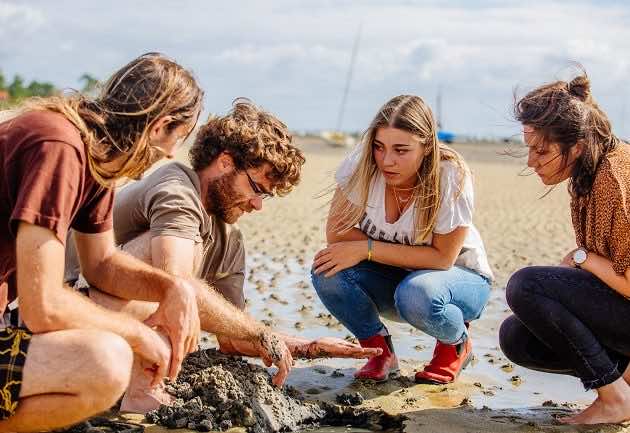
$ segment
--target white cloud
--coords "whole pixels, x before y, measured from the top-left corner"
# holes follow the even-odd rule
[[[0,56],[5,57],[12,54],[12,49],[18,48],[25,38],[31,36],[38,30],[45,21],[44,15],[42,11],[31,6],[22,4],[6,3],[0,1],[0,38],[3,42],[0,48]],[[13,47],[8,46],[13,44]]]
[[[142,0],[131,3],[115,0],[105,4],[88,4],[74,0],[61,0],[54,3],[36,2],[33,7],[17,3],[0,3],[0,38],[7,40],[7,22],[20,43],[3,44],[2,53],[4,72],[32,74],[31,78],[52,80],[62,86],[76,86],[78,77],[85,71],[103,77],[139,53],[154,50],[163,51],[194,70],[206,90],[208,110],[216,112],[224,111],[235,96],[249,96],[275,112],[295,128],[329,128],[335,124],[352,46],[360,22],[363,29],[344,125],[352,129],[362,129],[377,108],[389,97],[404,92],[416,92],[432,103],[439,85],[444,89],[445,118],[450,129],[473,133],[509,133],[508,117],[513,86],[527,88],[561,76],[572,59],[583,63],[592,79],[594,93],[626,136],[630,131],[621,120],[630,69],[630,29],[627,25],[630,6],[598,2],[522,1],[360,1],[236,0],[231,2],[159,1]]]

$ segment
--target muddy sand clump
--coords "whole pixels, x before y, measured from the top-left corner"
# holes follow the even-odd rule
[[[172,405],[164,405],[146,415],[148,421],[171,428],[186,428],[199,431],[224,430],[234,427],[243,427],[250,433],[262,433],[298,430],[309,426],[324,425],[350,425],[378,430],[401,428],[404,417],[389,415],[381,411],[352,407],[317,401],[304,401],[296,389],[286,386],[282,389],[273,386],[270,375],[265,368],[249,363],[240,357],[224,355],[213,348],[192,353],[188,356],[176,381],[168,384],[165,389],[177,399]]]

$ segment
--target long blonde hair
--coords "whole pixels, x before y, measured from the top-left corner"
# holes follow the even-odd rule
[[[97,182],[105,187],[111,187],[120,178],[137,178],[154,162],[160,150],[150,145],[149,132],[155,121],[165,116],[172,116],[172,121],[166,126],[171,130],[182,124],[195,124],[201,111],[203,93],[191,73],[160,53],[147,53],[135,59],[116,72],[102,87],[99,95],[93,99],[76,91],[68,95],[29,99],[14,111],[14,115],[33,110],[48,110],[62,114],[77,128],[85,145],[90,172]],[[122,156],[126,157],[121,167],[115,170],[102,166]]]
[[[415,243],[420,242],[433,232],[436,222],[438,211],[441,204],[439,162],[445,160],[454,161],[460,170],[460,179],[458,187],[461,192],[468,168],[460,155],[448,146],[439,143],[437,136],[437,126],[431,110],[421,97],[413,95],[400,95],[393,98],[383,105],[363,135],[361,141],[362,151],[356,168],[345,185],[338,185],[344,196],[349,197],[352,192],[358,192],[359,206],[347,200],[336,201],[331,209],[331,214],[337,218],[338,223],[334,230],[340,233],[346,232],[361,222],[367,206],[370,186],[378,170],[373,155],[373,143],[378,127],[393,127],[416,135],[424,146],[427,153],[417,171],[418,179],[413,191],[414,203],[414,223]]]

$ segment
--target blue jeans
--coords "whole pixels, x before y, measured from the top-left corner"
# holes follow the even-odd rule
[[[363,261],[355,266],[339,272],[330,278],[312,273],[313,284],[322,302],[331,313],[359,339],[366,339],[383,331],[384,326],[380,319],[381,315],[390,319],[405,322],[447,344],[456,344],[467,338],[467,329],[464,323],[479,318],[488,300],[490,292],[490,284],[486,278],[471,270],[455,266],[447,270],[426,270],[410,271],[405,269],[373,262]]]

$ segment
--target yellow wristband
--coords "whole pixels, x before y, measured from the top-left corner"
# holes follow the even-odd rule
[[[367,259],[368,261],[372,261],[373,254],[372,245],[372,239],[370,238],[368,238],[368,254]]]

